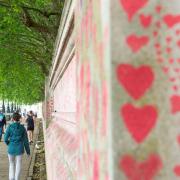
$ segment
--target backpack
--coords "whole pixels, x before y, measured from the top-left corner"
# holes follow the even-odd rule
[[[4,116],[1,112],[0,114],[0,122],[2,122],[4,118]]]

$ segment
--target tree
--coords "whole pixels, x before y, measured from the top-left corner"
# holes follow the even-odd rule
[[[51,64],[51,59],[55,40],[60,20],[62,10],[64,2],[64,0],[13,0],[9,1],[5,0],[0,2],[0,97],[18,102],[25,103],[32,103],[37,102],[43,100],[44,94],[44,84],[45,78],[49,72],[49,68]]]

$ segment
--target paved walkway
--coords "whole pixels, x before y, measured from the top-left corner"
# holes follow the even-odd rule
[[[9,172],[8,166],[9,162],[8,161],[7,151],[7,147],[4,142],[0,142],[0,180],[8,180],[8,170]],[[27,157],[26,153],[24,154],[22,163],[21,180],[26,180],[28,173],[28,172],[32,157],[33,153],[34,145],[35,144],[31,145],[31,156],[29,157]],[[37,125],[34,132],[34,136],[36,140],[37,132],[37,128],[38,130]]]

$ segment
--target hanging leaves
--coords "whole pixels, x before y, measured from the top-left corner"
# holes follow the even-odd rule
[[[64,0],[31,0],[33,1],[25,0],[14,0],[8,1],[4,0],[0,0],[0,98],[3,98],[15,101],[21,103],[31,104],[37,102],[42,101],[44,96],[44,84],[45,78],[49,72],[49,68],[51,64],[51,60],[53,48],[58,28],[62,10],[64,2]]]

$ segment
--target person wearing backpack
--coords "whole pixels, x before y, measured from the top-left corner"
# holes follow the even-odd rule
[[[19,113],[15,112],[13,115],[13,123],[9,125],[4,136],[4,140],[6,144],[8,147],[9,168],[9,180],[19,180],[20,178],[21,167],[22,161],[22,157],[24,153],[24,149],[25,149],[28,156],[30,155],[30,149],[27,134],[26,130],[24,126],[20,124],[20,120],[21,116]]]
[[[29,142],[30,144],[33,143],[33,139],[34,125],[34,116],[32,111],[31,110],[27,116],[26,123],[27,121],[27,129]]]
[[[4,133],[4,126],[6,126],[6,118],[4,114],[3,115],[2,111],[0,111],[0,142],[1,142],[3,131]]]

